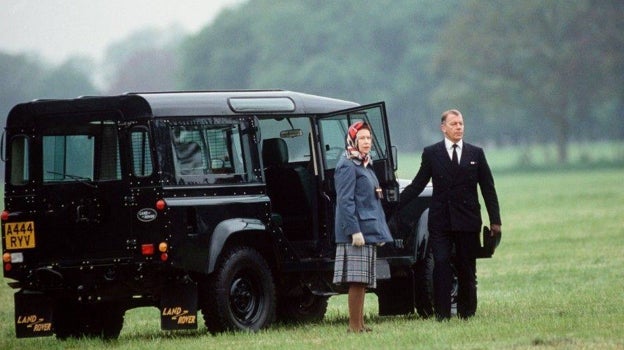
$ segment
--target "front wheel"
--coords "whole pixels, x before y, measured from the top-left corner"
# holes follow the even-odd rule
[[[206,326],[211,333],[233,330],[244,330],[255,331],[267,327],[274,321],[276,305],[275,288],[270,268],[264,258],[254,249],[247,247],[237,247],[225,253],[218,266],[210,277],[201,287],[200,303]]]

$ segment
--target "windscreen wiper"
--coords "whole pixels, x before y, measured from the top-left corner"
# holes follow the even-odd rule
[[[49,171],[49,170],[45,172],[52,174],[61,176],[64,178],[69,178],[76,181],[76,182],[81,183],[89,187],[93,188],[97,188],[97,185],[90,183],[91,179],[86,177],[64,173],[53,171]]]

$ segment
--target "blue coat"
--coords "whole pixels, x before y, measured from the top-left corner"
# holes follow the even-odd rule
[[[386,222],[385,215],[380,201],[375,194],[375,189],[378,185],[378,181],[370,163],[367,167],[356,164],[343,155],[337,163],[334,176],[336,193],[335,238],[336,243],[352,243],[351,234],[362,232],[365,242],[372,244],[384,242],[392,242],[393,240]]]

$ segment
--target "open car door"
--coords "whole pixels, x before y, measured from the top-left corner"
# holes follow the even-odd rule
[[[370,155],[373,160],[373,167],[384,194],[382,202],[387,216],[391,209],[389,204],[398,202],[399,186],[395,175],[396,161],[390,139],[385,106],[383,102],[376,103],[331,113],[317,118],[317,125],[319,138],[315,154],[319,158],[316,163],[320,168],[319,174],[323,174],[321,208],[328,219],[326,222],[333,233],[333,223],[335,200],[335,192],[333,175],[337,162],[346,150],[346,135],[349,126],[358,121],[364,121],[371,127],[373,140]]]
[[[394,171],[396,167],[391,144],[384,101],[372,104],[331,113],[318,118],[318,124],[320,148],[319,150],[321,166],[328,180],[328,175],[332,175],[339,158],[345,153],[347,131],[349,126],[358,121],[364,121],[371,127],[373,140],[370,155],[373,160],[374,168],[381,186],[384,190],[397,188],[397,183]],[[391,199],[397,196],[383,197]]]

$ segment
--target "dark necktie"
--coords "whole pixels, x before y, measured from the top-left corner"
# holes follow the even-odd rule
[[[452,162],[454,166],[460,165],[459,164],[458,160],[457,149],[458,145],[457,144],[453,144]]]

